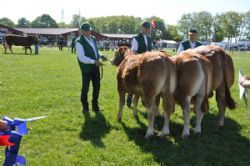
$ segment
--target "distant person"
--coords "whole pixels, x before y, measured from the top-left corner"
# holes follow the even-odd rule
[[[186,40],[180,43],[179,47],[178,52],[179,53],[188,49],[193,49],[197,47],[202,45],[202,43],[198,41],[196,41],[197,34],[197,30],[193,29],[190,29],[189,34],[188,32],[189,38],[189,40]]]
[[[139,54],[143,53],[147,51],[151,51],[152,49],[152,39],[148,35],[150,32],[150,22],[149,22],[146,21],[141,24],[141,29],[140,33],[133,37],[132,41],[131,50],[132,50],[134,54]],[[132,98],[132,94],[128,94],[130,95],[127,95],[126,104],[128,108],[131,108]]]
[[[240,85],[246,88],[250,88],[250,77],[247,77],[246,76],[242,77],[239,81]]]
[[[95,112],[99,112],[100,110],[98,102],[100,87],[100,72],[99,68],[101,65],[99,58],[102,58],[103,60],[107,60],[106,57],[105,57],[98,52],[96,40],[92,35],[91,37],[91,28],[89,23],[87,22],[86,22],[82,24],[80,28],[81,34],[76,40],[76,51],[80,68],[81,69],[82,77],[82,87],[81,94],[82,110],[83,112],[87,112],[89,111],[88,100],[88,95],[90,79],[92,82],[93,89],[92,98],[92,110]]]
[[[39,37],[37,36],[35,36],[36,40],[35,47],[35,55],[38,55],[39,51]]]
[[[63,49],[64,40],[63,36],[59,36],[58,43],[59,50],[62,51]]]
[[[77,36],[76,38],[76,36],[72,39],[71,44],[71,53],[76,53],[76,51],[75,44]]]

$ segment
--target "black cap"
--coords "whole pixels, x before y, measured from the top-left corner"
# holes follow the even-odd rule
[[[80,28],[85,31],[91,31],[91,28],[89,23],[87,22],[83,22],[85,23],[82,23]]]
[[[189,32],[192,33],[198,33],[196,29],[190,29]]]
[[[146,21],[142,23],[141,26],[147,29],[150,29],[150,22]]]

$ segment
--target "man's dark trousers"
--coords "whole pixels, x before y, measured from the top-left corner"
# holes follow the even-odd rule
[[[92,98],[92,106],[94,107],[98,107],[98,101],[100,86],[100,74],[99,67],[97,67],[95,66],[93,70],[89,72],[83,72],[82,70],[82,83],[81,100],[83,108],[88,108],[88,95],[90,79],[92,82],[93,89]]]

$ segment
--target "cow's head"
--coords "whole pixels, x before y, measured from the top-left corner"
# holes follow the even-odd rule
[[[116,51],[115,52],[115,57],[112,59],[111,64],[117,66],[119,66],[124,59],[126,55],[125,55],[128,50],[129,52],[129,48],[126,46],[122,46]]]

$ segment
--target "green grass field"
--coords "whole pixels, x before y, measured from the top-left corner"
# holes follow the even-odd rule
[[[104,67],[104,76],[101,82],[100,101],[100,106],[104,111],[96,114],[91,111],[90,114],[83,115],[81,111],[80,95],[81,85],[81,76],[79,67],[77,62],[76,55],[70,53],[67,48],[60,52],[57,48],[53,48],[41,47],[39,56],[31,55],[24,55],[24,50],[16,47],[13,50],[16,54],[3,54],[3,49],[1,45],[0,52],[0,117],[4,116],[26,118],[40,116],[44,115],[49,117],[28,124],[29,131],[29,135],[23,137],[19,154],[26,157],[28,165],[105,165],[192,165],[202,166],[203,165],[240,165],[245,166],[250,164],[250,109],[246,109],[243,101],[239,101],[238,78],[238,69],[241,68],[246,74],[250,75],[250,52],[246,53],[235,53],[232,55],[234,62],[236,75],[235,79],[235,83],[232,89],[233,98],[237,101],[237,109],[233,111],[227,110],[225,120],[225,126],[223,130],[215,128],[216,116],[218,112],[214,98],[210,100],[210,112],[206,113],[202,122],[202,136],[195,136],[191,131],[191,137],[185,141],[181,137],[183,125],[182,115],[179,107],[177,105],[175,113],[171,116],[171,121],[170,125],[171,135],[163,139],[156,137],[149,140],[144,140],[147,124],[146,113],[140,102],[139,109],[139,115],[140,121],[136,122],[130,109],[124,108],[122,123],[116,120],[116,115],[118,111],[118,94],[116,88],[116,68],[107,63]],[[163,123],[163,117],[157,117],[155,126],[156,130],[161,130]],[[0,165],[4,160],[4,148],[0,146]],[[113,52],[103,52],[110,58],[113,56]],[[191,124],[194,124],[194,114],[192,114],[192,119]],[[92,89],[90,89],[89,98],[91,100],[91,95]],[[172,54],[171,50],[167,50]]]

